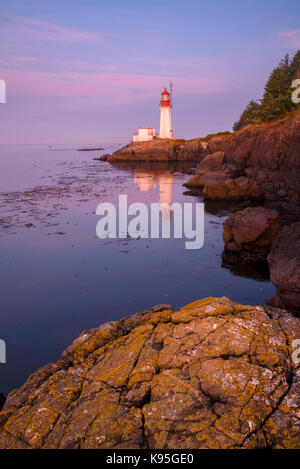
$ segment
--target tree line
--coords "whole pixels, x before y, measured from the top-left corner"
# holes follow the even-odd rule
[[[288,54],[281,60],[277,67],[273,69],[268,79],[264,88],[264,93],[261,99],[256,101],[252,99],[244,109],[238,121],[234,122],[233,129],[235,131],[239,130],[245,126],[251,124],[259,124],[283,117],[290,112],[300,108],[300,104],[294,104],[291,98],[292,90],[291,86],[292,82],[297,76],[297,71],[300,71],[300,51],[299,49],[291,59]]]

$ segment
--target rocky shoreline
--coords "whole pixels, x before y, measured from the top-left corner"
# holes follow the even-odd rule
[[[202,190],[206,199],[223,200],[258,200],[279,201],[295,205],[299,204],[300,198],[300,188],[299,184],[300,176],[300,113],[296,112],[283,119],[271,123],[247,127],[231,135],[219,136],[213,138],[208,141],[205,155],[198,165],[195,175],[185,184],[187,187]]]
[[[98,328],[83,332],[63,354],[60,359],[45,366],[32,375],[22,387],[10,393],[0,414],[0,448],[7,448],[178,448],[300,448],[300,401],[300,367],[292,357],[294,340],[300,337],[300,320],[286,311],[268,307],[240,305],[224,297],[199,299],[175,312],[169,305],[162,305],[115,322],[106,323]]]
[[[261,207],[249,207],[235,213],[226,220],[223,225],[223,240],[225,244],[225,249],[233,253],[238,253],[239,261],[245,263],[258,262],[262,262],[266,260],[271,248],[272,243],[278,234],[280,230],[278,222],[278,213],[274,210],[268,210]]]
[[[186,141],[182,139],[161,139],[156,137],[152,140],[143,142],[133,142],[109,155],[109,154],[102,155],[98,160],[112,162],[127,162],[131,163],[138,162],[163,162],[170,161],[174,162],[179,161],[200,161],[205,152],[207,144],[204,139],[198,138]]]
[[[189,188],[200,191],[206,199],[215,200],[252,200],[260,202],[266,200],[272,202],[277,201],[295,206],[300,203],[300,156],[300,112],[296,111],[279,120],[259,125],[250,125],[237,132],[212,136],[208,138],[196,138],[192,140],[174,139],[174,140],[154,138],[152,141],[131,143],[110,155],[106,154],[99,157],[101,161],[130,163],[168,161],[188,161],[199,162],[195,173],[184,185]]]
[[[296,315],[300,315],[300,222],[297,222],[283,228],[272,244],[268,259],[271,281],[276,286],[277,296],[269,300],[269,304],[280,307],[286,307]]]
[[[225,246],[223,257],[228,264],[248,264],[267,261],[269,266],[270,276],[272,282],[276,288],[276,296],[268,300],[268,304],[282,308],[287,309],[296,315],[300,315],[300,222],[296,222],[286,226],[280,227],[276,210],[268,210],[262,207],[248,207],[230,216],[223,224],[223,239]]]
[[[277,296],[269,300],[271,304],[288,309],[296,314],[300,314],[300,237],[299,224],[293,222],[300,220],[300,111],[295,111],[284,118],[270,123],[248,126],[237,132],[213,136],[207,139],[199,138],[190,141],[161,139],[157,138],[148,142],[132,143],[118,150],[111,155],[104,155],[99,159],[113,163],[133,164],[138,162],[177,161],[193,161],[198,163],[195,173],[184,185],[194,194],[201,193],[206,201],[235,202],[244,202],[258,207],[237,212],[225,222],[223,237],[225,244],[224,258],[228,264],[260,262],[268,261],[272,281],[276,287]],[[282,235],[276,243],[277,236],[282,228]],[[291,225],[289,229],[283,226]]]
[[[185,185],[209,201],[243,201],[246,207],[233,213],[224,223],[223,238],[225,247],[223,257],[233,263],[268,262],[271,280],[276,288],[276,296],[270,299],[267,306],[240,305],[225,297],[200,299],[175,311],[170,305],[161,305],[82,333],[57,361],[50,363],[31,375],[25,384],[8,395],[6,402],[0,395],[0,448],[88,448],[111,449],[174,448],[178,449],[207,448],[239,448],[300,449],[300,365],[295,354],[295,343],[300,335],[300,277],[300,221],[288,224],[277,208],[291,210],[297,216],[300,197],[300,113],[295,113],[284,119],[259,126],[251,126],[233,134],[189,141],[163,140],[130,144],[111,155],[103,155],[100,160],[117,164],[163,162],[198,162],[197,170]]]

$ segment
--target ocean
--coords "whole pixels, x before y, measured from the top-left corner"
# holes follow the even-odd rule
[[[123,145],[122,144],[94,143],[106,149],[102,151],[77,152],[85,144],[25,145],[0,145],[0,283],[1,287],[0,338],[6,342],[6,363],[0,365],[0,392],[7,394],[10,390],[23,384],[30,374],[43,365],[58,358],[64,349],[84,330],[98,326],[103,322],[114,321],[137,311],[142,311],[158,304],[171,304],[175,309],[205,296],[226,296],[235,301],[246,304],[263,304],[276,293],[265,269],[256,265],[229,267],[223,261],[222,223],[235,208],[213,203],[205,203],[205,233],[203,249],[187,250],[183,239],[131,239],[99,239],[96,234],[96,226],[99,219],[95,212],[99,203],[106,202],[117,204],[119,194],[127,194],[128,203],[143,202],[147,205],[160,201],[187,203],[204,201],[200,195],[187,192],[182,184],[190,177],[174,165],[113,166],[93,159],[104,153],[110,153]]]

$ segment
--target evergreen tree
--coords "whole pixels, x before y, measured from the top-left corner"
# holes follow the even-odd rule
[[[299,49],[291,61],[290,68],[290,74],[291,80],[295,79],[296,77],[297,70],[299,70],[300,72],[300,51]]]
[[[238,121],[234,123],[233,130],[235,131],[239,130],[243,127],[250,124],[257,124],[261,123],[260,109],[261,105],[256,101],[255,100],[251,100],[242,113]]]
[[[297,70],[300,70],[300,51],[299,49],[291,60],[288,55],[283,58],[277,67],[273,69],[265,86],[263,96],[260,103],[253,100],[246,106],[238,121],[234,123],[233,130],[238,130],[246,125],[253,124],[257,124],[262,122],[266,122],[283,117],[289,112],[298,109],[300,106],[293,103],[291,98],[292,90],[291,86],[293,81],[296,77]]]
[[[291,89],[290,66],[290,60],[287,54],[280,63],[272,72],[265,86],[264,94],[262,100],[261,113],[262,121],[269,121],[278,118],[283,117],[285,114],[293,109],[293,103],[291,99]]]

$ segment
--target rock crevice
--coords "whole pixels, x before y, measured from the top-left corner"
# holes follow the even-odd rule
[[[175,312],[166,305],[83,332],[63,354],[60,359],[35,372],[21,388],[10,393],[0,413],[0,448],[184,448],[300,448],[299,431],[299,370],[291,359],[291,345],[294,339],[300,336],[300,320],[283,310],[237,304],[224,297],[199,299]]]

